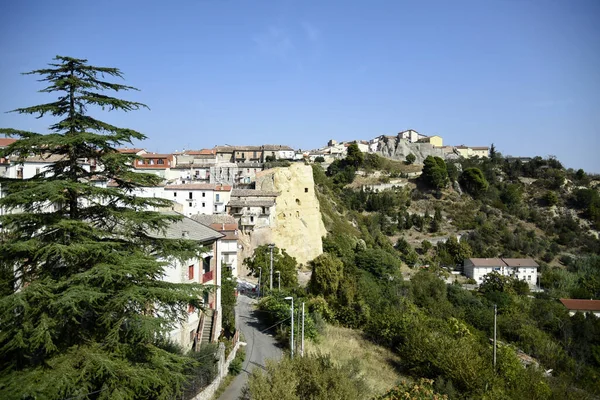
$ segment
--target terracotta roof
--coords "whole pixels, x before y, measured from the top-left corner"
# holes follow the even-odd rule
[[[573,299],[560,299],[561,303],[568,309],[574,311],[596,311],[596,312],[600,311],[600,300],[595,300]]]
[[[135,154],[141,151],[145,151],[144,149],[138,148],[119,148],[116,150],[120,153],[127,154]]]
[[[474,265],[472,266],[483,267],[490,267],[505,266],[506,264],[499,258],[469,258],[468,260]]]
[[[144,153],[146,154],[141,154],[140,157],[145,158],[167,158],[172,157],[172,154],[168,154],[150,153]]]
[[[489,147],[485,146],[474,146],[472,147],[471,148],[471,149],[476,150],[489,150]]]
[[[502,260],[507,266],[512,267],[539,267],[539,266],[533,259],[529,258],[502,258]]]
[[[220,232],[229,231],[234,231],[238,230],[238,225],[235,223],[227,223],[229,224],[221,223],[214,223],[209,225],[211,228]]]
[[[17,141],[17,139],[9,138],[0,138],[0,147],[5,147]]]
[[[264,150],[271,151],[279,150],[280,151],[291,151],[295,150],[290,147],[285,145],[265,145],[263,146]]]

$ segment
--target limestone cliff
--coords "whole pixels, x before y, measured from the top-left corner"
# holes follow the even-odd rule
[[[271,231],[270,239],[279,247],[285,249],[291,256],[295,257],[300,264],[304,264],[323,253],[321,239],[327,233],[322,219],[318,200],[315,193],[315,188],[311,167],[300,163],[293,163],[290,167],[265,170],[256,175],[256,189],[281,192],[276,201],[276,214],[275,223]]]
[[[437,156],[442,158],[446,158],[442,148],[437,148],[428,143],[412,143],[405,139],[398,137],[392,137],[386,136],[379,139],[376,152],[380,155],[389,158],[397,160],[405,160],[406,156],[411,153],[416,156],[416,163],[421,164],[427,156]]]

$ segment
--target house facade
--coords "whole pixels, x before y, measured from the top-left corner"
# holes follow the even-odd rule
[[[211,333],[210,342],[216,341],[221,329],[221,261],[219,256],[220,248],[220,241],[224,235],[189,218],[183,218],[183,220],[170,224],[164,232],[155,232],[152,236],[170,239],[183,239],[194,240],[203,246],[207,250],[195,257],[184,261],[176,260],[168,260],[163,280],[173,283],[197,283],[215,286],[214,292],[206,294],[202,300],[206,309],[212,311],[205,314],[203,324],[211,324]],[[170,339],[187,350],[192,349],[202,332],[200,324],[202,317],[202,311],[189,306],[187,319],[176,326],[170,333]]]
[[[529,258],[471,258],[464,260],[463,271],[466,276],[473,279],[480,285],[483,281],[484,276],[492,272],[496,272],[504,276],[508,276],[520,280],[525,281],[530,285],[535,285],[538,280],[538,273],[539,265],[533,259]]]
[[[275,217],[277,192],[247,189],[233,189],[231,195],[231,199],[227,205],[227,213],[235,218],[237,224],[242,231],[250,231],[259,228],[273,226]]]
[[[164,187],[163,198],[169,199],[182,205],[184,215],[189,217],[198,214],[206,214],[225,213],[225,206],[230,199],[232,187],[224,185],[205,183],[187,183],[181,184],[168,185]]]

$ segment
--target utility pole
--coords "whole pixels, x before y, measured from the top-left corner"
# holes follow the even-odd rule
[[[494,331],[493,350],[493,363],[494,371],[496,368],[496,361],[497,335],[497,306],[498,305],[494,304]]]
[[[294,302],[293,297],[289,296],[284,298],[286,299],[284,300],[291,300],[291,336],[290,343],[291,359],[293,359],[294,351],[294,309],[293,304]]]
[[[269,244],[270,256],[270,290],[272,293],[273,287],[273,252],[274,244]]]
[[[280,293],[281,288],[280,286],[281,280],[280,271],[276,271],[276,272],[278,275],[278,290]]]
[[[302,322],[301,341],[301,356],[304,357],[304,331],[305,313],[305,304],[303,301],[302,306]]]

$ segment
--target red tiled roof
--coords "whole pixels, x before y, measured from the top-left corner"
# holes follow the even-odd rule
[[[120,148],[116,150],[120,153],[127,154],[135,154],[141,151],[144,151],[144,149],[136,148]]]
[[[600,311],[600,300],[595,300],[573,299],[560,299],[561,303],[568,309],[574,311]]]
[[[488,267],[505,266],[505,263],[499,258],[469,258],[469,261],[475,266]]]
[[[200,150],[187,150],[183,152],[183,154],[190,155],[214,155],[216,154],[216,150],[212,149],[202,149]]]
[[[239,228],[237,224],[226,224],[218,223],[209,224],[212,229],[222,232],[225,231],[235,231]]]
[[[0,147],[5,147],[17,141],[17,139],[9,138],[0,138]]]
[[[141,155],[140,156],[140,157],[145,158],[168,158],[172,157],[172,154],[168,154],[150,153],[146,153]]]
[[[529,258],[502,258],[506,265],[510,267],[539,267],[539,266],[533,259]]]

